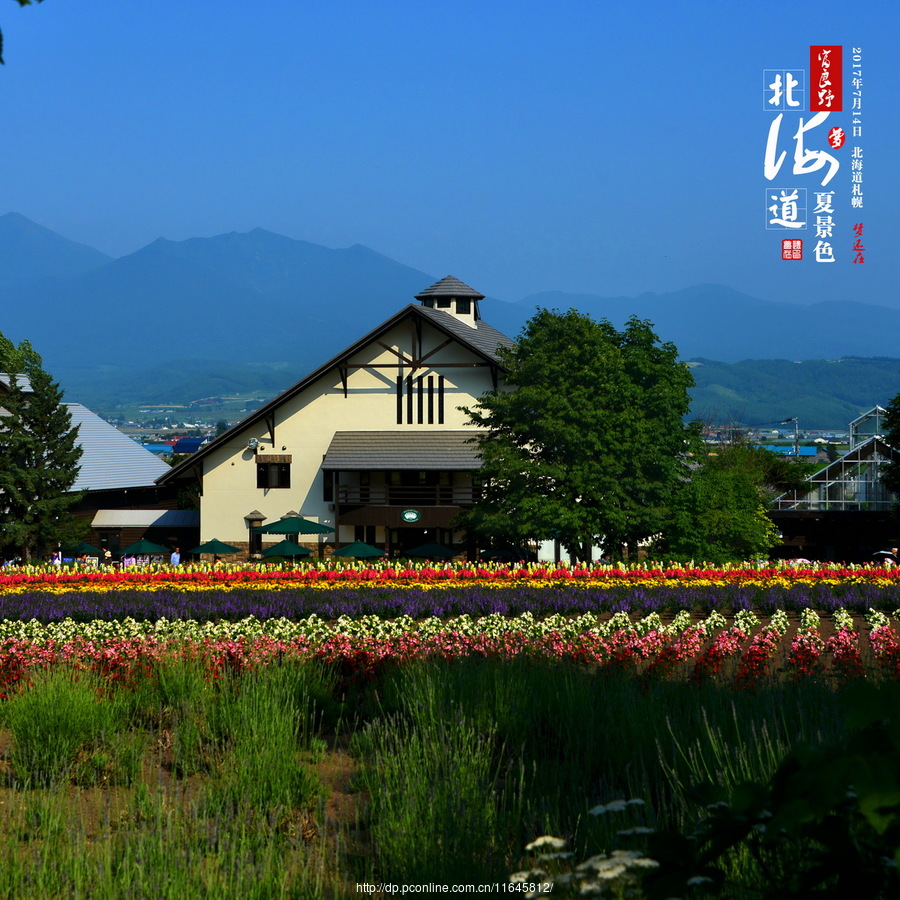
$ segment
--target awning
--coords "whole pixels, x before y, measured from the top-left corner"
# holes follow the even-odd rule
[[[414,470],[473,471],[480,468],[481,462],[476,443],[469,443],[478,434],[474,429],[465,431],[358,431],[336,432],[321,464],[324,470],[354,471],[361,470]]]
[[[200,524],[200,510],[157,510],[113,509],[111,510],[98,510],[92,521],[92,529],[112,528],[118,529],[129,528],[198,528]]]

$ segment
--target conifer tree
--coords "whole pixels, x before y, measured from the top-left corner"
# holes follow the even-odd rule
[[[73,427],[70,413],[62,401],[62,391],[43,367],[40,356],[26,340],[16,346],[0,333],[0,370],[5,376],[0,396],[0,547],[8,554],[18,554],[26,563],[73,537],[78,527],[71,509],[81,496],[70,491],[79,473],[82,449],[78,442],[78,427]]]

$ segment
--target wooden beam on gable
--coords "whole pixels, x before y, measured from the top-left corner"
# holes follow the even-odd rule
[[[274,445],[275,443],[275,421],[274,412],[270,412],[265,417],[265,425],[268,431],[270,443]]]
[[[454,342],[454,338],[449,338],[420,358],[416,361],[420,364],[424,362],[438,352]]]
[[[422,320],[417,317],[414,320],[414,327],[415,331],[413,347],[413,355],[414,359],[412,367],[414,371],[419,367],[422,348]]]
[[[496,370],[497,367],[492,363],[484,362],[468,362],[466,363],[439,363],[432,367],[435,370],[449,368],[482,368],[489,367]],[[385,369],[404,369],[404,363],[367,363],[363,364],[346,364],[346,369],[370,369],[374,370]],[[416,362],[421,363],[421,360],[407,363],[408,366],[413,367]]]
[[[378,339],[375,343],[396,356],[403,363],[411,364],[412,360],[402,352],[393,347],[392,347]]]

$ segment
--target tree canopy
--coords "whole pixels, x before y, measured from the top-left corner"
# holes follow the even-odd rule
[[[16,0],[20,7],[31,5],[33,1],[39,3],[43,0]],[[1,29],[0,31],[0,64],[4,64],[3,55],[3,34]]]
[[[476,437],[482,458],[482,499],[459,521],[476,534],[516,541],[558,539],[569,551],[580,556],[593,544],[601,543],[607,552],[617,556],[622,546],[652,536],[662,528],[672,494],[686,475],[685,445],[693,430],[682,421],[689,408],[688,390],[693,382],[688,366],[678,361],[675,345],[660,342],[649,322],[632,317],[621,332],[606,320],[596,321],[574,310],[564,313],[540,309],[524,328],[516,346],[499,350],[506,372],[505,385],[482,396],[473,408],[464,408],[472,424],[485,429]]]
[[[732,444],[717,447],[698,456],[700,462],[673,498],[671,521],[666,531],[665,549],[672,558],[717,563],[767,557],[778,541],[777,529],[767,515],[768,501],[774,495],[802,483],[803,473],[789,471],[795,464],[766,450],[743,444]]]
[[[5,377],[0,389],[0,537],[0,549],[20,555],[26,562],[77,535],[78,526],[70,509],[80,498],[70,491],[78,475],[82,449],[78,442],[78,428],[72,426],[71,415],[62,401],[62,391],[43,368],[40,356],[26,340],[16,346],[0,332],[0,371]]]

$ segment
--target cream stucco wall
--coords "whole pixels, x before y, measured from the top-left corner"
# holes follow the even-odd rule
[[[488,367],[446,367],[447,363],[480,364],[482,359],[455,341],[434,354],[414,375],[443,375],[445,388],[444,424],[421,425],[397,424],[396,367],[380,369],[352,368],[356,365],[397,364],[398,356],[374,342],[347,360],[347,397],[337,368],[330,371],[274,409],[274,444],[263,420],[235,427],[226,442],[210,452],[203,462],[203,490],[201,500],[201,540],[217,538],[230,544],[249,541],[247,514],[257,509],[270,524],[292,510],[323,524],[334,524],[334,514],[323,497],[322,459],[336,431],[384,430],[412,431],[457,430],[463,427],[467,417],[457,407],[472,404],[477,397],[493,387]],[[247,446],[251,438],[258,440],[257,453],[291,455],[291,488],[257,489],[257,454]],[[384,344],[409,355],[413,333],[410,321],[403,321],[378,339]],[[447,336],[423,322],[420,357],[446,342]],[[281,537],[263,536],[264,543],[276,543]]]

